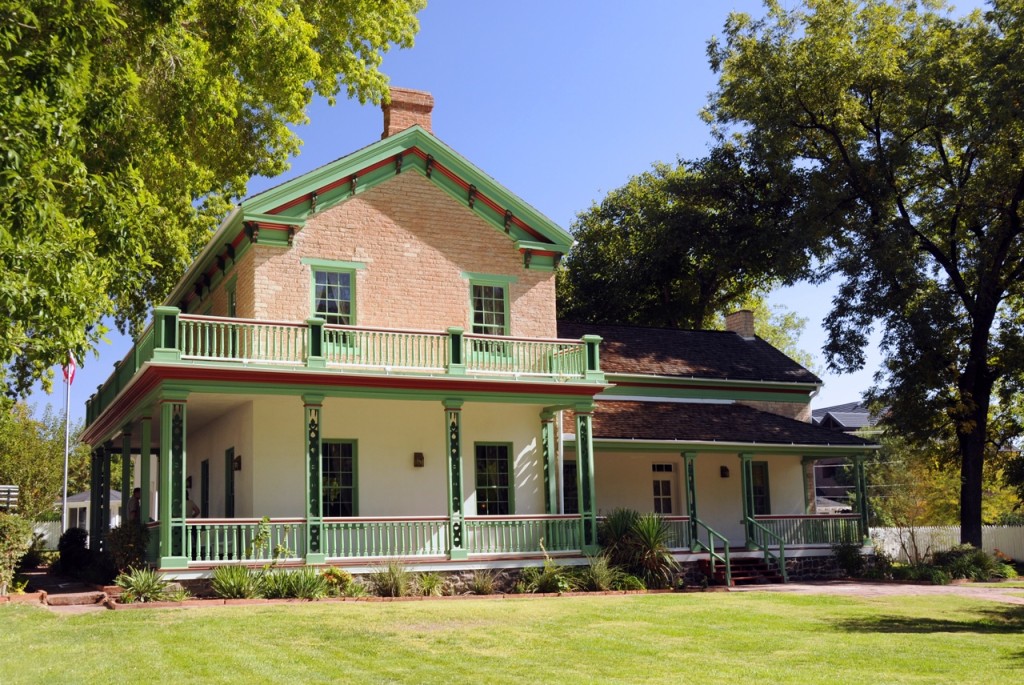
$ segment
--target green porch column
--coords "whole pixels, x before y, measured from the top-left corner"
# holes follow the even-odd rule
[[[816,513],[816,486],[814,469],[817,458],[806,456],[801,459],[803,483],[803,490],[805,503],[804,514],[812,514]]]
[[[856,455],[854,459],[855,484],[859,518],[859,530],[863,544],[870,544],[869,525],[869,507],[867,498],[866,481],[864,465],[865,459],[865,455]]]
[[[139,520],[141,525],[146,526],[152,517],[150,509],[151,495],[150,481],[151,477],[151,457],[152,451],[151,440],[152,420],[150,416],[145,416],[140,419],[140,476],[141,484]]]
[[[131,449],[132,437],[132,428],[131,424],[127,424],[122,431],[122,448],[121,452],[122,464],[120,480],[121,500],[121,526],[127,524],[127,508],[132,492],[132,453]]]
[[[686,493],[686,502],[691,550],[695,552],[700,551],[702,546],[699,540],[699,535],[695,478],[695,466],[696,452],[691,452],[682,452],[683,462],[683,469],[684,489]]]
[[[463,469],[461,446],[461,411],[464,401],[460,399],[450,399],[442,401],[445,409],[447,462],[448,476],[447,480],[449,528],[448,554],[450,559],[457,560],[468,559],[468,554],[464,545],[464,530]]]
[[[326,560],[326,551],[323,538],[322,448],[321,419],[323,395],[302,395],[305,411],[306,457],[306,502],[305,506],[306,528],[306,564],[324,564]]]
[[[100,457],[101,447],[96,447],[90,453],[90,503],[88,519],[88,537],[90,549],[99,549],[99,542],[97,537],[99,532],[98,519],[98,514],[100,507],[99,497],[100,467]]]
[[[99,449],[98,490],[97,524],[96,535],[97,546],[93,549],[100,551],[106,551],[106,541],[110,526],[110,508],[111,468],[110,460],[114,450],[113,441],[108,441]]]
[[[541,414],[541,438],[543,454],[543,461],[545,508],[546,514],[558,514],[557,471],[555,441],[555,434],[556,428],[554,419],[555,415],[553,411],[545,409]]]
[[[188,558],[186,547],[185,477],[186,393],[163,397],[161,401],[159,511],[160,529],[160,568],[187,568]]]
[[[753,549],[753,531],[748,520],[753,518],[755,513],[753,483],[752,454],[740,454],[742,510],[744,531],[745,533],[746,545],[748,549]]]
[[[590,403],[575,406],[576,454],[579,501],[579,510],[581,518],[581,537],[583,544],[583,551],[588,554],[596,554],[598,550],[596,510],[596,496],[594,474],[594,463],[592,433],[592,424],[594,405]]]

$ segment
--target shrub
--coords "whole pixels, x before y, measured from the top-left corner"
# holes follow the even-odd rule
[[[444,587],[445,581],[444,577],[440,573],[434,572],[423,572],[418,575],[415,582],[417,594],[424,596],[440,596]]]
[[[163,600],[169,583],[157,572],[147,568],[132,568],[122,573],[115,578],[115,584],[122,589],[121,601],[125,603],[146,602],[154,602]]]
[[[494,570],[488,569],[476,569],[473,573],[471,578],[467,584],[468,589],[472,594],[481,595],[489,595],[495,593],[497,574]]]
[[[542,567],[528,567],[523,569],[521,577],[525,592],[534,593],[560,593],[573,591],[576,585],[569,568],[556,563],[550,557],[546,557]]]
[[[613,510],[601,521],[598,531],[598,540],[600,545],[609,557],[613,565],[626,567],[631,564],[633,555],[632,534],[633,525],[640,515],[637,511],[630,509],[618,508]]]
[[[671,530],[665,520],[657,514],[644,514],[637,517],[632,526],[633,551],[631,564],[627,567],[641,578],[648,588],[662,588],[669,587],[678,565],[670,553],[668,545],[671,535]]]
[[[67,529],[61,536],[58,543],[58,551],[59,555],[58,564],[60,572],[68,575],[77,576],[84,574],[90,562],[90,551],[87,547],[88,532],[83,529],[75,527]]]
[[[978,581],[986,581],[996,576],[997,564],[996,560],[984,551],[967,544],[963,544],[946,551],[934,553],[932,562],[935,567],[944,571],[953,579],[968,579]]]
[[[18,570],[36,569],[43,563],[45,550],[42,548],[45,543],[45,536],[42,534],[33,534],[29,548],[22,556],[17,565]]]
[[[587,556],[589,565],[583,568],[578,577],[580,588],[589,591],[607,591],[615,589],[620,584],[627,574],[620,569],[611,564],[608,554],[600,554],[596,556]]]
[[[390,561],[384,566],[377,569],[370,573],[368,579],[370,587],[374,594],[383,597],[401,597],[409,595],[412,580],[410,572],[400,563],[396,561]]]
[[[283,569],[267,569],[258,575],[261,592],[262,596],[269,599],[286,598],[294,596],[292,585],[292,574]]]
[[[119,525],[109,531],[106,542],[106,549],[110,554],[112,562],[119,573],[131,568],[140,568],[144,566],[149,537],[149,532],[147,528],[133,524]]]
[[[993,577],[1001,579],[1017,579],[1019,574],[1016,569],[1012,564],[1006,563],[998,563],[993,573]]]
[[[244,599],[260,597],[262,588],[260,574],[252,572],[249,568],[242,566],[220,566],[214,570],[211,585],[212,589],[217,596],[226,599]]]
[[[118,571],[109,552],[105,552],[94,553],[90,555],[90,563],[81,575],[83,578],[92,583],[100,585],[106,585],[112,583],[118,574]]]
[[[832,554],[838,567],[846,577],[858,578],[863,576],[865,563],[864,558],[861,553],[861,544],[850,541],[837,543],[832,546]]]
[[[165,590],[163,597],[164,601],[181,602],[192,598],[191,593],[184,587],[177,583],[170,583]]]
[[[32,527],[30,522],[14,514],[0,513],[0,596],[6,595],[13,578],[18,562],[30,547],[32,542]]]
[[[346,571],[335,567],[328,567],[321,572],[321,574],[330,596],[342,596],[346,595],[349,589],[354,583],[352,575]]]

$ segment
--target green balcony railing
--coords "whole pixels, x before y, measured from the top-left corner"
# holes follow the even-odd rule
[[[754,520],[788,545],[831,545],[839,543],[860,541],[859,522],[860,518],[858,514],[844,515],[772,516],[756,516]]]
[[[446,554],[449,521],[447,517],[360,517],[356,518],[324,518],[322,536],[326,557],[330,559],[361,558],[441,556]]]
[[[442,333],[347,327],[328,325],[323,327],[323,356],[329,366],[443,372],[447,366],[448,334]]]
[[[472,554],[499,554],[579,551],[582,547],[579,515],[545,515],[541,516],[493,516],[469,518],[465,519],[466,540],[464,544],[466,551]]]
[[[670,532],[668,546],[670,549],[679,550],[689,549],[691,546],[691,533],[690,518],[687,516],[663,516]]]
[[[388,373],[407,373],[490,376],[558,381],[603,381],[598,352],[599,336],[585,336],[580,340],[533,339],[465,334],[461,328],[449,328],[445,333],[329,325],[317,318],[301,323],[264,321],[183,314],[174,307],[156,307],[154,320],[107,380],[87,402],[85,423],[90,426],[113,402],[146,363],[210,362],[300,366],[345,370],[360,369]]]

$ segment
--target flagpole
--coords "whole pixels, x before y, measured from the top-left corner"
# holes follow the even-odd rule
[[[73,377],[73,371],[70,373],[65,373],[66,398],[65,409],[65,444],[64,461],[63,484],[62,512],[61,525],[62,533],[67,530],[68,516],[68,506],[67,502],[68,494],[69,466],[70,428],[69,418],[70,410],[70,388]]]

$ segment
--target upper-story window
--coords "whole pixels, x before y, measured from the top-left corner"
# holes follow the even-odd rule
[[[313,269],[313,311],[314,315],[325,320],[329,324],[353,325],[355,318],[353,276],[353,272],[346,270]]]
[[[473,333],[488,335],[506,335],[508,330],[508,312],[507,287],[503,285],[473,283],[472,288],[473,325],[472,329]]]

